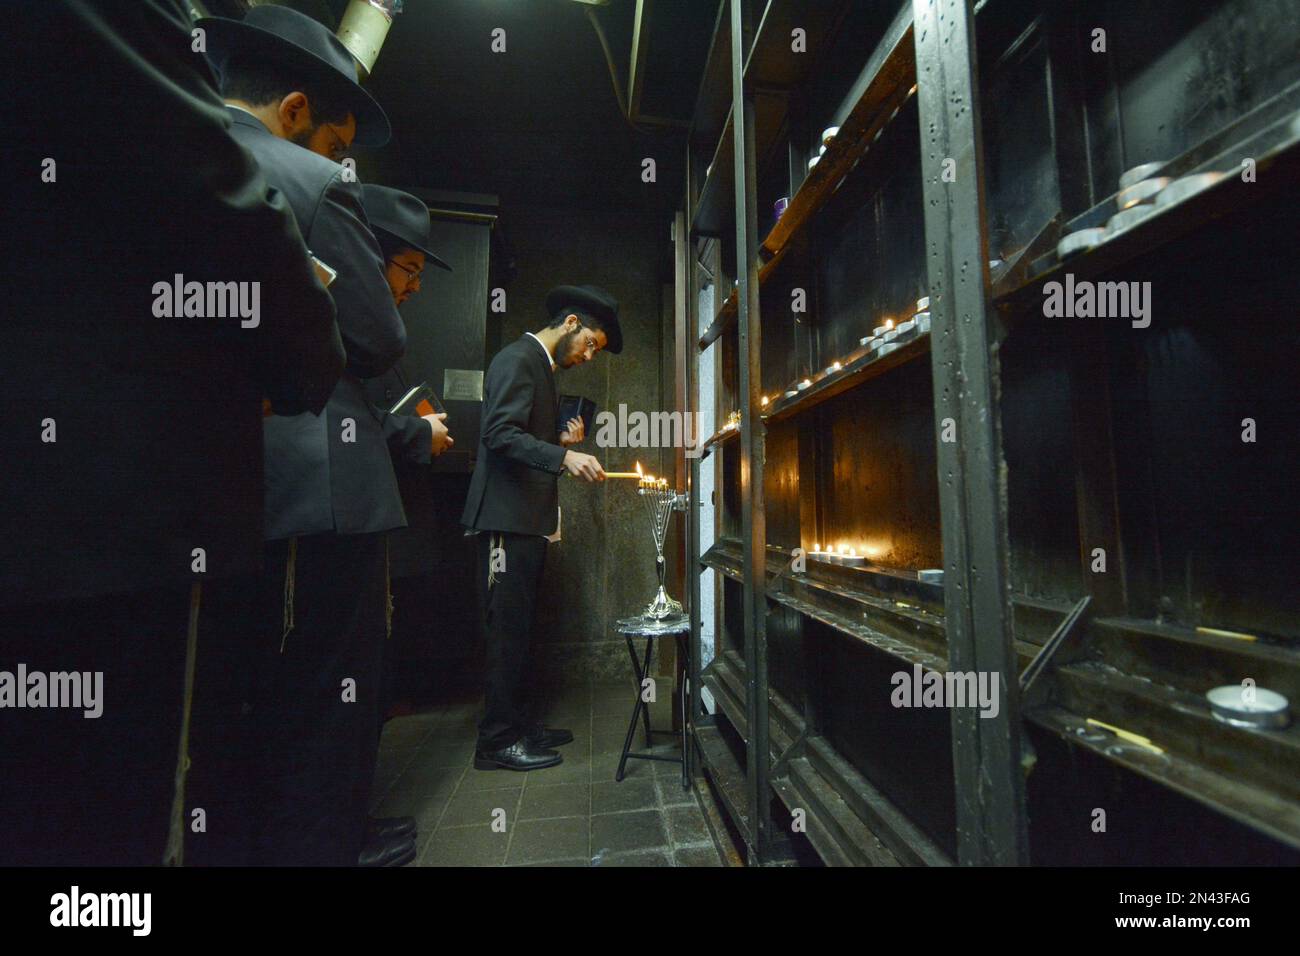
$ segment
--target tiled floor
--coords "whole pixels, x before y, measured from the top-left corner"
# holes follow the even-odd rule
[[[574,687],[558,691],[547,710],[546,725],[571,729],[576,739],[559,749],[565,760],[560,766],[532,772],[476,771],[471,767],[480,701],[471,699],[387,722],[382,740],[375,798],[377,816],[415,815],[420,829],[418,866],[722,866],[695,795],[681,788],[679,763],[629,760],[623,782],[615,783],[614,777],[632,706],[632,690],[627,684]],[[657,751],[679,753],[670,734],[656,734]],[[644,749],[644,733],[638,731],[633,749]]]

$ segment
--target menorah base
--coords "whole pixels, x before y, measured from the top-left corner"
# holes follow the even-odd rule
[[[682,614],[683,610],[682,604],[668,595],[663,585],[658,588],[656,596],[647,606],[642,616],[648,619],[661,620]]]

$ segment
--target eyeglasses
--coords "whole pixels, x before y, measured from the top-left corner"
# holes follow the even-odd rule
[[[401,263],[394,259],[390,259],[389,262],[407,274],[407,284],[418,283],[421,276],[422,270],[409,268]]]
[[[593,356],[601,350],[593,332],[582,326],[584,351],[589,353]]]
[[[323,124],[325,128],[330,134],[334,142],[330,149],[330,158],[336,162],[341,162],[346,156],[349,149],[348,145],[334,128],[328,124]]]

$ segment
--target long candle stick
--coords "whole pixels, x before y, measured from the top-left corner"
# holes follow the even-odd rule
[[[604,477],[615,479],[638,479],[644,476],[636,472],[606,472]]]

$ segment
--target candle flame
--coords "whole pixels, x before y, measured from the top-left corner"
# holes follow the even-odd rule
[[[885,324],[887,330],[892,330],[895,326],[895,322],[891,319],[887,319]]]
[[[638,475],[643,475],[642,468],[638,460],[635,465],[635,469]]]

